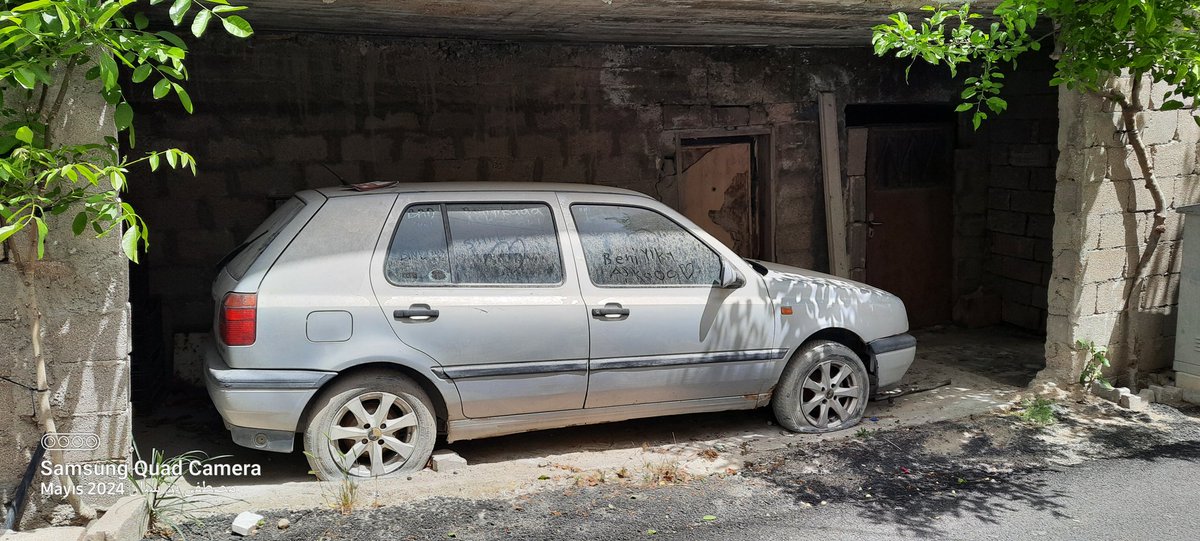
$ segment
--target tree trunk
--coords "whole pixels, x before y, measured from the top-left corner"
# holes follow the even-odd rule
[[[28,313],[30,321],[30,334],[36,373],[37,411],[36,416],[46,434],[57,434],[57,428],[50,402],[50,387],[47,363],[42,353],[41,324],[42,315],[40,311],[37,283],[37,231],[30,227],[29,232],[32,240],[28,259],[22,258],[11,242],[8,246],[21,273],[25,286],[29,293]],[[65,473],[57,477],[66,495],[66,499],[78,516],[88,520],[95,518],[97,512],[76,494],[74,481],[69,474]],[[51,448],[49,452],[52,462],[62,465],[66,465],[63,449]]]

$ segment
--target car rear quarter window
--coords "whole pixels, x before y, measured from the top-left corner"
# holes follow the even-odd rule
[[[551,210],[547,205],[538,203],[451,203],[414,205],[406,209],[396,230],[385,265],[385,274],[388,281],[396,285],[458,284],[539,285],[559,284],[564,280],[561,252]]]
[[[286,225],[294,219],[304,207],[305,203],[298,198],[293,197],[280,205],[257,229],[253,231],[245,242],[224,258],[228,261],[224,268],[236,279],[241,279],[249,268]]]
[[[629,206],[576,204],[571,209],[583,249],[590,278],[594,284],[602,286],[643,286],[710,285],[720,280],[720,258],[715,252],[683,227],[660,213],[642,208]]]

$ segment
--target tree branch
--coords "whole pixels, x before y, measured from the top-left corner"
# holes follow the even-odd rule
[[[61,111],[61,108],[66,95],[66,91],[70,83],[70,79],[77,60],[77,56],[72,56],[68,62],[63,72],[61,81],[56,98],[50,109],[45,116],[46,130],[44,141],[45,148],[51,148],[53,125]]]

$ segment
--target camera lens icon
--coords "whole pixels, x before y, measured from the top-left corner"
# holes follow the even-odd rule
[[[78,433],[51,433],[44,435],[41,439],[42,445],[48,450],[77,451],[85,451],[94,450],[99,447],[99,440],[98,436],[94,434]]]

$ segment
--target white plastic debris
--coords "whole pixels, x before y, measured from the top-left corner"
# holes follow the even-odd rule
[[[257,528],[259,523],[265,518],[261,515],[247,511],[241,513],[234,518],[231,528],[232,532],[238,535],[245,536],[252,535]]]

